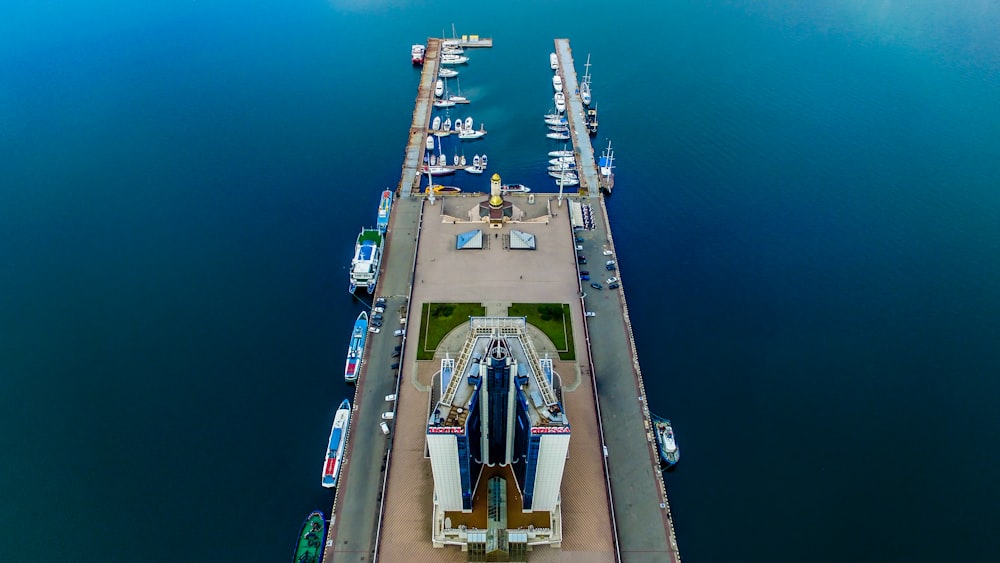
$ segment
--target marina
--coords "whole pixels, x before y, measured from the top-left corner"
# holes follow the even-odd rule
[[[559,380],[557,396],[538,378],[534,405],[549,404],[548,414],[531,419],[544,431],[552,411],[573,422],[573,436],[543,443],[568,445],[568,453],[546,458],[548,465],[569,456],[574,462],[559,468],[554,497],[539,488],[537,506],[517,495],[526,484],[516,474],[489,471],[490,490],[506,481],[507,561],[573,561],[583,555],[599,560],[680,562],[662,475],[657,436],[647,407],[623,294],[617,274],[597,302],[582,291],[581,252],[614,254],[598,166],[590,140],[597,118],[588,124],[567,39],[557,39],[550,60],[566,109],[562,117],[545,116],[573,147],[550,151],[549,173],[564,187],[580,184],[569,197],[535,193],[522,184],[502,184],[500,173],[492,173],[487,197],[432,183],[434,175],[466,170],[479,174],[485,170],[485,154],[477,165],[456,154],[449,165],[439,142],[445,120],[432,115],[444,48],[453,52],[446,58],[467,56],[457,49],[492,46],[492,42],[431,39],[427,41],[399,183],[384,232],[368,292],[377,285],[380,297],[372,304],[387,330],[372,325],[361,369],[370,375],[357,378],[354,424],[381,439],[348,441],[331,513],[325,558],[347,561],[422,559],[462,561],[480,545],[479,529],[487,527],[486,505],[500,500],[492,491],[487,502],[485,481],[463,501],[472,512],[452,512],[439,473],[447,436],[436,438],[432,426],[464,420],[445,417],[440,407],[428,418],[427,405],[453,395],[459,377],[451,377],[450,361],[466,366],[473,354],[458,331],[435,346],[445,360],[420,359],[422,337],[410,329],[429,321],[425,307],[433,303],[483,302],[487,316],[469,326],[500,327],[512,302],[567,304],[577,356],[568,358],[544,340],[522,349],[522,360]],[[436,491],[433,515],[427,514],[430,490]],[[621,366],[632,366],[633,378],[619,376]],[[565,277],[550,265],[566,261]],[[509,340],[490,354],[508,354]],[[474,237],[477,223],[491,231]],[[511,248],[528,248],[533,252],[513,253]],[[426,190],[421,187],[421,176],[429,176]],[[491,276],[476,275],[488,266]],[[599,381],[602,405],[596,404]],[[481,249],[468,255],[463,247]]]

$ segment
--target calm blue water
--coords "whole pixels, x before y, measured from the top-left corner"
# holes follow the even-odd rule
[[[552,105],[547,58],[554,37],[570,37],[580,72],[589,51],[601,123],[598,148],[613,138],[618,156],[618,189],[609,202],[628,297],[635,307],[636,334],[651,404],[674,421],[685,462],[667,481],[685,561],[996,561],[1000,425],[994,412],[1000,354],[1000,113],[1000,47],[996,3],[828,1],[813,3],[683,0],[657,6],[627,2],[597,13],[599,2],[511,3],[489,7],[447,2],[95,2],[67,5],[16,0],[0,7],[0,400],[1,561],[287,561],[300,520],[314,507],[329,508],[330,495],[318,486],[322,451],[335,405],[349,392],[338,375],[357,306],[346,294],[345,268],[358,228],[373,223],[379,191],[397,182],[418,74],[407,63],[409,44],[444,31],[494,36],[496,48],[477,52],[461,76],[462,93],[476,100],[466,111],[491,131],[465,154],[485,152],[505,180],[543,187],[546,142],[539,116]]]

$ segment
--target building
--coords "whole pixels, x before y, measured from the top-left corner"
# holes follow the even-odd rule
[[[469,550],[469,560],[520,561],[530,546],[561,544],[560,488],[570,439],[570,427],[561,402],[561,382],[550,358],[539,358],[527,333],[524,317],[472,317],[469,324],[469,332],[457,358],[443,358],[434,386],[426,435],[434,482],[432,540],[435,546],[458,545]]]

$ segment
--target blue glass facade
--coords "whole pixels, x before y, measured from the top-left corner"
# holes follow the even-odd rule
[[[461,480],[462,501],[463,509],[472,510],[472,497],[471,461],[469,454],[469,438],[465,435],[458,435],[457,440],[458,458]]]
[[[532,506],[535,481],[535,476],[540,446],[540,436],[536,435],[530,435],[528,439],[525,474],[525,478],[523,490],[524,510],[530,510]]]
[[[488,463],[493,464],[497,463],[505,464],[507,433],[507,406],[509,394],[509,383],[510,371],[504,359],[490,357],[487,373],[489,419],[488,423],[489,447]]]

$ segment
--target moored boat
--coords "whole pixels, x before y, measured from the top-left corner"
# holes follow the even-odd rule
[[[456,70],[444,67],[441,67],[438,72],[438,76],[442,78],[450,78],[458,76],[459,72]]]
[[[373,293],[377,280],[380,267],[383,238],[382,234],[376,229],[363,228],[360,233],[357,240],[354,256],[351,265],[349,290],[352,294],[359,286],[367,289],[368,293]]]
[[[553,74],[552,81],[553,87],[556,92],[563,92],[563,84],[561,76],[558,74]]]
[[[441,65],[458,65],[467,63],[469,59],[465,55],[443,54],[441,56]]]
[[[414,66],[419,66],[423,65],[426,48],[423,44],[415,44],[411,46],[411,61]]]
[[[560,165],[566,163],[575,163],[575,158],[572,156],[563,156],[559,157],[553,158],[548,161],[550,165]]]
[[[678,463],[679,459],[679,448],[677,445],[670,420],[657,417],[652,415],[656,437],[662,463],[669,469]]]
[[[459,193],[462,191],[461,188],[454,186],[446,186],[441,185],[437,186],[434,186],[433,191],[437,194],[448,194]]]
[[[453,101],[445,99],[435,99],[432,106],[439,108],[444,108],[453,107],[457,104]]]
[[[531,191],[530,188],[522,184],[506,184],[501,186],[501,193],[527,193]]]
[[[568,131],[554,131],[547,133],[546,137],[550,139],[557,140],[568,140],[571,138]]]
[[[378,210],[377,221],[377,228],[382,234],[386,234],[392,201],[392,192],[387,189],[382,192]]]
[[[425,165],[422,170],[422,174],[429,174],[432,176],[441,176],[453,174],[455,173],[455,168],[444,165]]]
[[[548,156],[553,157],[574,157],[574,150],[555,150],[548,152]]]
[[[325,517],[321,511],[315,510],[306,518],[301,527],[292,563],[321,563],[325,546],[326,524]]]
[[[444,91],[444,83],[443,79],[439,78],[436,82],[435,87],[435,96],[439,97],[439,98],[443,95]]]
[[[321,483],[324,488],[332,488],[336,486],[340,470],[349,427],[351,410],[350,402],[345,398],[336,412],[331,430]]]
[[[554,102],[556,111],[560,113],[564,112],[566,108],[565,101],[565,96],[563,92],[559,91],[554,94]]]
[[[566,117],[561,115],[557,115],[553,117],[545,117],[544,122],[547,125],[568,125],[568,121]]]
[[[426,150],[431,151],[433,150],[435,145],[433,137],[429,134],[425,142],[425,146]]]
[[[580,85],[580,96],[581,100],[584,105],[588,105],[592,102],[591,87],[591,79],[589,71],[590,63],[590,55],[589,53],[585,67],[585,72]]]
[[[440,116],[435,116],[432,121],[431,129],[436,131],[440,130],[442,121]]]
[[[366,312],[362,311],[357,318],[353,329],[346,358],[345,371],[345,382],[356,382],[358,378],[363,358],[363,353],[367,335],[368,327],[368,316]]]
[[[610,193],[614,186],[615,181],[614,168],[614,151],[609,140],[608,147],[602,153],[598,160],[598,167],[600,187]]]
[[[551,52],[549,57],[550,63],[550,68],[556,72],[559,68],[559,63],[557,54],[553,52],[552,54]]]
[[[597,111],[596,107],[592,107],[587,109],[585,117],[585,124],[587,128],[589,135],[592,136],[596,135],[598,128],[598,124]]]

